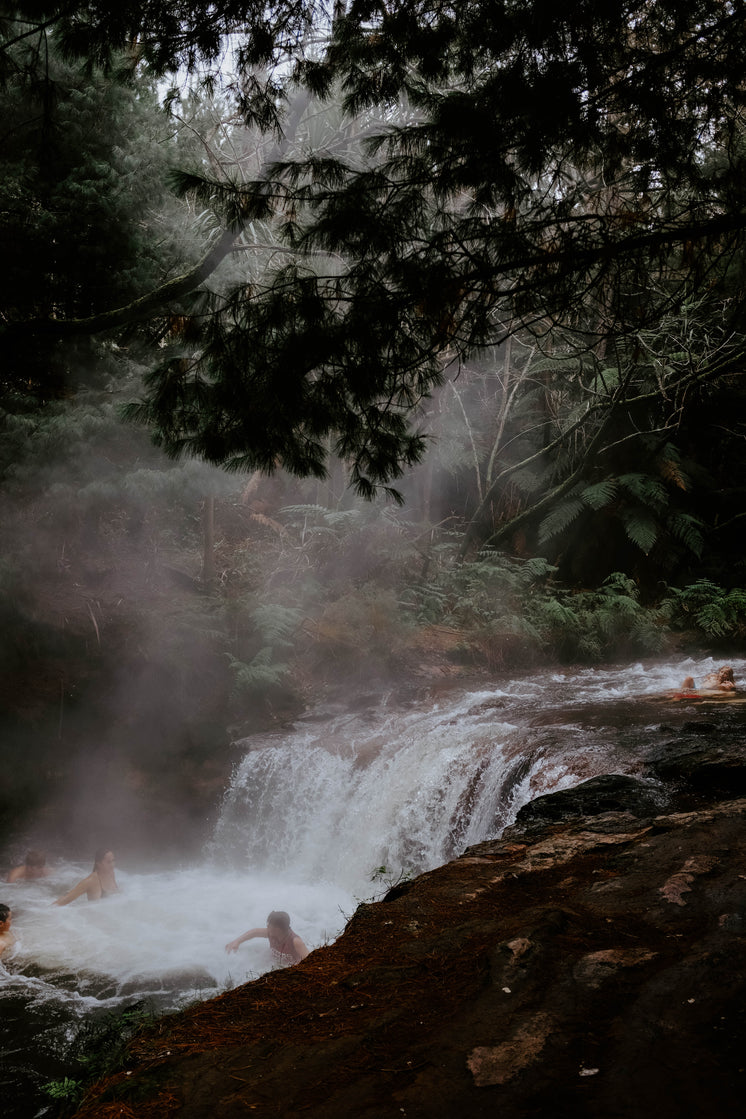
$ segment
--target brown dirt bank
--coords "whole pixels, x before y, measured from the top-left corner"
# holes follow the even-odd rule
[[[638,801],[626,777],[614,803],[614,778],[598,778],[596,806],[593,782],[586,782],[576,803],[567,792],[560,820],[537,802],[502,839],[469,849],[462,857],[391,892],[383,902],[359,907],[339,941],[312,953],[307,960],[165,1019],[132,1043],[126,1068],[95,1087],[77,1113],[78,1119],[293,1117],[315,1119],[398,1117],[448,1119],[460,1114],[521,1119],[526,1116],[649,1117],[741,1116],[746,1083],[746,807],[743,749],[733,742],[706,755],[700,746],[683,749],[677,784],[652,811],[649,779],[673,763],[673,749],[658,750],[641,781]]]

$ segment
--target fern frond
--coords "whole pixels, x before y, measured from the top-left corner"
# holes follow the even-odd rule
[[[242,694],[282,683],[290,670],[287,664],[274,662],[272,648],[262,648],[252,659],[249,663],[243,662],[229,655],[229,664],[234,677],[234,686],[233,691],[234,697],[240,697]]]
[[[605,594],[612,594],[623,595],[637,602],[638,590],[632,578],[623,572],[612,572],[603,582],[602,589]]]
[[[330,527],[350,527],[362,520],[362,512],[358,509],[350,509],[327,512],[324,519]]]
[[[598,510],[609,504],[615,498],[618,487],[616,478],[608,478],[585,488],[581,494],[582,500],[594,510]]]
[[[710,602],[697,612],[696,619],[698,625],[710,636],[720,637],[730,631],[732,627],[729,623],[722,605],[718,602]]]
[[[567,499],[545,517],[539,527],[538,538],[540,545],[545,543],[565,530],[586,508],[584,501],[579,497]]]
[[[524,470],[516,471],[511,480],[520,494],[526,496],[535,493],[541,486],[544,480],[544,474],[535,470],[525,469]]]
[[[270,646],[287,646],[291,644],[290,638],[297,628],[301,621],[303,616],[301,611],[276,604],[260,604],[252,613],[252,622],[261,636],[263,642]]]
[[[551,598],[541,603],[539,614],[537,619],[540,625],[547,625],[571,631],[579,627],[579,617],[574,610],[557,599]]]
[[[681,468],[679,463],[669,458],[665,458],[658,461],[658,469],[662,477],[671,484],[684,491],[687,491],[689,487],[689,482],[688,478]]]
[[[659,527],[654,521],[639,510],[628,510],[623,513],[622,518],[628,538],[635,544],[647,555],[659,537]]]
[[[557,567],[549,563],[542,557],[532,557],[526,561],[522,568],[522,574],[527,577],[528,581],[532,583],[536,581],[547,579],[557,572]]]
[[[619,383],[619,369],[616,367],[606,367],[594,375],[593,380],[593,390],[596,392],[606,392],[610,389],[616,388]]]
[[[657,509],[663,508],[667,504],[668,498],[665,488],[661,482],[647,474],[629,473],[618,476],[619,485],[642,504]]]
[[[698,557],[700,556],[704,547],[704,538],[701,530],[703,526],[699,519],[684,513],[674,513],[667,519],[667,527],[673,536],[680,540],[686,547]]]

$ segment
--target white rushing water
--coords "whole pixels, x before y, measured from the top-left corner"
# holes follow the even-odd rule
[[[17,947],[0,965],[0,1000],[22,996],[26,1006],[64,1005],[68,1023],[99,1010],[151,998],[159,1009],[212,995],[272,967],[266,940],[248,941],[236,955],[226,956],[224,944],[251,926],[262,926],[271,909],[288,910],[295,930],[311,949],[334,940],[359,902],[383,894],[387,882],[434,867],[458,855],[468,845],[499,835],[525,802],[540,794],[572,786],[598,773],[635,772],[642,740],[665,711],[646,701],[677,687],[686,674],[699,679],[717,663],[707,659],[521,676],[471,689],[447,688],[409,703],[378,700],[352,714],[341,710],[317,711],[290,731],[245,740],[245,757],[238,765],[204,862],[176,870],[137,873],[118,864],[119,894],[95,904],[83,898],[62,909],[50,903],[91,870],[91,862],[52,860],[53,874],[45,880],[4,886],[0,899],[13,907]],[[735,661],[736,680],[744,680],[746,661]]]
[[[546,792],[567,788],[597,773],[629,771],[636,759],[623,738],[626,725],[639,723],[639,697],[656,697],[676,688],[686,674],[702,677],[714,663],[686,661],[678,664],[632,665],[610,669],[526,676],[478,690],[444,692],[434,702],[390,709],[384,702],[353,715],[343,713],[309,721],[293,732],[245,741],[247,752],[236,772],[215,835],[214,847],[246,866],[261,866],[281,876],[292,872],[311,882],[330,881],[359,894],[377,866],[392,874],[429,870],[460,853],[467,846],[499,834],[527,801]],[[602,731],[604,711],[614,714],[612,724]]]

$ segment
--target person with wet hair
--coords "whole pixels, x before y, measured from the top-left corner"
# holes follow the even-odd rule
[[[29,850],[25,857],[24,863],[10,871],[7,878],[8,883],[46,878],[49,874],[44,853],[36,850]]]
[[[727,694],[731,694],[737,691],[732,667],[728,666],[723,666],[715,672],[709,673],[703,680],[699,690],[721,692]]]
[[[237,951],[238,947],[246,941],[258,937],[268,938],[273,956],[278,963],[285,965],[289,965],[297,963],[308,956],[309,951],[304,942],[291,928],[289,915],[283,911],[273,911],[268,915],[266,928],[252,928],[226,945],[225,949],[228,953]]]
[[[11,930],[12,912],[9,906],[5,904],[0,904],[0,957],[10,948],[15,944],[15,936]]]
[[[117,892],[118,888],[114,871],[115,860],[112,851],[106,848],[102,848],[95,852],[93,870],[88,876],[82,879],[66,894],[51,904],[58,906],[65,906],[85,892],[89,901],[99,900]]]

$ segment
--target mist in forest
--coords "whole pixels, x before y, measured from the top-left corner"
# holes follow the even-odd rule
[[[404,507],[385,499],[369,505],[350,494],[343,465],[332,461],[328,479],[300,481],[285,475],[231,475],[191,459],[173,463],[151,444],[148,433],[121,421],[117,406],[129,394],[91,389],[24,424],[19,418],[5,456],[0,512],[3,521],[2,574],[5,618],[3,720],[16,767],[3,796],[3,827],[17,859],[27,844],[83,855],[104,843],[155,858],[158,843],[170,861],[204,841],[237,755],[231,744],[236,736],[290,719],[321,696],[293,679],[291,665],[299,650],[330,688],[336,676],[350,682],[350,694],[391,677],[392,629],[398,622],[398,597],[403,565],[426,563],[428,528],[417,505],[426,481],[431,505],[433,468],[428,461],[403,480]]]

